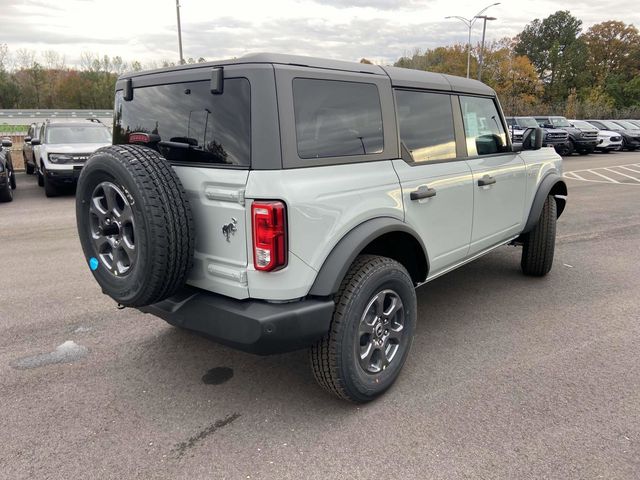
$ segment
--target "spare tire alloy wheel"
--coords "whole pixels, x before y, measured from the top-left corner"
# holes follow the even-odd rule
[[[113,275],[126,275],[131,269],[135,263],[137,252],[135,246],[135,223],[133,211],[129,201],[122,190],[112,182],[106,181],[97,185],[92,193],[89,210],[90,216],[91,234],[95,251],[102,262]]]
[[[123,306],[140,307],[162,301],[177,292],[184,284],[192,265],[195,240],[192,215],[185,191],[177,175],[167,160],[156,151],[149,148],[135,145],[115,145],[99,149],[89,158],[81,172],[76,193],[76,214],[79,237],[88,264],[102,291]]]

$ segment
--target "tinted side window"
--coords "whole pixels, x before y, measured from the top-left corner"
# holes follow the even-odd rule
[[[117,93],[113,140],[115,144],[130,143],[132,134],[139,133],[147,134],[149,138],[147,145],[158,150],[170,161],[243,166],[250,166],[251,127],[250,84],[245,78],[231,78],[224,81],[224,93],[220,95],[210,94],[210,81],[201,81],[135,88],[133,101],[123,101],[121,90]]]
[[[378,89],[375,84],[340,81],[297,78],[293,80],[293,97],[298,155],[302,158],[320,158],[381,153],[384,145],[381,107]]]
[[[489,98],[460,96],[460,100],[462,109],[468,154],[470,156],[493,154],[508,151],[508,147],[506,139],[506,134],[502,124],[501,119],[493,99]]]
[[[396,99],[400,132],[400,138],[412,155],[415,162],[425,162],[455,158],[456,150],[451,100],[449,95],[423,92],[396,90]]]

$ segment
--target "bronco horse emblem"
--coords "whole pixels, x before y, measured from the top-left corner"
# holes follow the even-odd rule
[[[232,216],[231,222],[227,224],[222,227],[222,232],[225,237],[227,242],[230,242],[230,238],[232,234],[233,236],[237,230],[237,219],[233,217]]]

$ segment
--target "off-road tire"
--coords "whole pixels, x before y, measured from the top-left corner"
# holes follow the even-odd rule
[[[59,196],[60,195],[60,191],[58,187],[56,186],[47,178],[46,171],[44,171],[42,176],[43,178],[43,184],[45,192],[46,197],[50,198]]]
[[[13,192],[9,182],[7,182],[4,187],[0,188],[0,203],[11,202],[13,199]]]
[[[521,262],[521,267],[524,274],[532,276],[544,276],[551,270],[554,256],[556,231],[557,209],[555,198],[549,195],[545,201],[538,223],[531,231],[524,235],[523,240],[523,246]]]
[[[410,350],[416,323],[417,305],[414,285],[406,269],[394,259],[370,255],[361,255],[355,260],[342,282],[339,290],[334,298],[336,305],[328,334],[308,351],[315,379],[324,389],[340,398],[357,403],[364,403],[374,399],[389,389],[397,378]],[[358,335],[358,327],[367,304],[375,293],[390,288],[397,292],[402,301],[405,310],[404,325],[403,348],[384,371],[374,374],[367,372],[359,365],[354,342]]]
[[[37,169],[36,167],[37,183],[39,187],[44,187],[44,178],[43,174],[40,169]]]
[[[98,266],[92,272],[104,292],[123,306],[140,307],[158,302],[174,294],[185,282],[192,265],[195,241],[192,213],[186,193],[177,175],[167,160],[154,150],[139,145],[114,145],[99,149],[89,158],[79,178],[76,194],[76,212],[78,232],[87,262]],[[96,187],[104,182],[109,182],[125,192],[131,208],[134,222],[136,257],[128,272],[121,276],[114,275],[105,264],[96,261],[99,257],[94,243],[89,209]]]
[[[565,147],[563,151],[562,156],[570,156],[576,151],[575,147],[575,143],[571,140],[569,140],[565,145]]]

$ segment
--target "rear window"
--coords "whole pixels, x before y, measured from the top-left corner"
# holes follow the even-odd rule
[[[381,105],[377,86],[373,84],[330,80],[304,79],[298,78],[293,80],[293,95],[298,155],[304,159],[362,155],[381,153],[384,147]]]
[[[132,133],[147,133],[145,144],[159,151],[171,162],[209,164],[249,167],[251,162],[251,139],[250,84],[246,78],[225,79],[223,94],[215,95],[210,93],[210,80],[135,88],[133,101],[124,101],[120,90],[116,97],[116,112],[114,122],[114,144],[130,143]],[[139,134],[135,139],[141,139]]]

